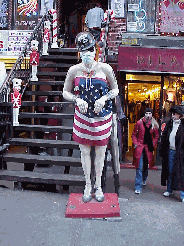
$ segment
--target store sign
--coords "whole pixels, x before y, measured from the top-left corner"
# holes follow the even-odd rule
[[[122,38],[122,44],[125,45],[136,45],[137,43],[137,39],[126,38]]]
[[[121,71],[135,71],[140,72],[144,71],[153,72],[159,72],[180,73],[184,73],[184,50],[182,49],[168,48],[161,48],[149,47],[151,48],[143,47],[128,47],[120,46],[118,49],[118,70]]]
[[[161,1],[161,8],[160,12],[161,16],[160,25],[160,32],[174,33],[178,33],[180,31],[184,31],[184,0],[165,0]]]

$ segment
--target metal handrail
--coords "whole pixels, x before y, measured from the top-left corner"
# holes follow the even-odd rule
[[[49,10],[41,19],[35,28],[32,34],[25,45],[24,48],[20,54],[18,58],[10,71],[6,77],[0,89],[0,102],[9,102],[10,100],[9,91],[10,93],[10,85],[12,81],[15,76],[16,71],[20,68],[26,56],[27,52],[30,48],[31,44],[31,42],[38,34],[38,32],[41,26],[44,22],[46,20],[50,18],[50,15]],[[25,91],[26,87],[24,90]]]

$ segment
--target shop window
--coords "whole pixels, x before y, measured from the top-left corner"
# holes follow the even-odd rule
[[[38,20],[38,15],[40,2],[36,0],[15,0],[14,3],[14,21],[15,19],[14,26],[14,30],[33,30],[37,24]]]
[[[154,33],[155,31],[155,21],[156,15],[155,17],[156,9],[156,1],[154,0],[128,0],[127,7],[127,32],[146,33]]]

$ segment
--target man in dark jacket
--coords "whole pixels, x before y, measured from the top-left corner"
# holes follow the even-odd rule
[[[179,105],[175,105],[169,110],[172,114],[171,119],[167,122],[162,134],[160,147],[159,152],[162,159],[162,164],[161,185],[166,187],[166,180],[167,182],[167,189],[163,196],[167,197],[173,194],[173,190],[180,190],[181,198],[182,202],[184,202],[184,116],[184,106]]]

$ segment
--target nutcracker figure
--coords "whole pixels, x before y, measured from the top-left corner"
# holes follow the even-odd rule
[[[36,75],[37,75],[37,67],[39,64],[39,60],[38,45],[38,41],[34,40],[32,41],[31,42],[31,49],[32,51],[30,55],[30,64],[32,67],[32,76],[31,81],[38,81],[38,79]]]
[[[19,109],[21,105],[21,94],[20,92],[21,88],[21,84],[22,80],[20,79],[14,78],[13,81],[13,93],[11,93],[11,101],[13,104],[13,126],[18,126],[19,124],[18,117],[19,113]]]
[[[47,50],[48,52],[48,47],[50,35],[50,21],[45,21],[44,24],[44,29],[43,44],[43,55],[48,55]]]

